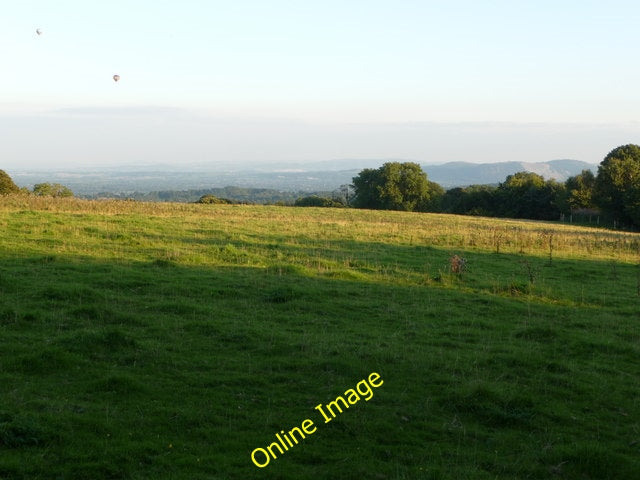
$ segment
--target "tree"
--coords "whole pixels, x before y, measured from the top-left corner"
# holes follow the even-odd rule
[[[631,226],[640,227],[640,145],[628,144],[614,149],[606,156],[599,166],[595,184],[594,200],[597,206],[620,222]]]
[[[73,192],[67,187],[57,183],[41,183],[34,185],[32,193],[39,196],[66,197],[73,197]]]
[[[593,196],[596,178],[591,170],[583,170],[580,174],[571,177],[566,180],[565,185],[567,191],[568,197],[567,201],[571,209],[591,209],[594,207],[593,200]]]
[[[0,170],[0,195],[10,194],[14,193],[18,193],[20,191],[19,187],[15,184],[11,178],[4,170]]]
[[[337,189],[333,193],[332,198],[335,202],[340,203],[344,206],[349,206],[352,198],[354,194],[354,186],[349,184],[343,184]]]
[[[483,216],[493,216],[497,215],[496,200],[496,192],[497,188],[491,185],[473,185],[466,187],[458,187],[448,190],[445,194],[442,200],[442,212],[448,213]]]
[[[379,196],[379,191],[382,187],[383,180],[381,178],[381,169],[368,169],[368,168],[361,171],[357,176],[352,179],[355,192],[355,198],[352,198],[352,204],[359,208],[366,208],[377,209],[382,208]]]
[[[445,189],[440,185],[432,181],[428,181],[429,199],[425,202],[424,202],[420,208],[420,211],[431,212],[442,212],[442,203],[445,193]]]
[[[410,162],[401,163],[397,162],[389,162],[377,169],[363,169],[353,180],[355,191],[354,205],[361,208],[413,211],[425,211],[429,206],[432,199],[433,188],[428,181],[427,176],[418,164]]]
[[[558,219],[561,212],[558,204],[564,192],[564,185],[553,180],[545,181],[543,177],[531,172],[520,172],[508,176],[504,182],[500,184],[496,192],[497,207],[499,215],[514,218],[524,218],[544,220]]]

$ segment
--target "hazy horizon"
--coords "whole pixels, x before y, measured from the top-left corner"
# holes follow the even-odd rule
[[[73,169],[163,164],[171,167],[209,165],[214,169],[230,166],[254,166],[288,163],[298,164],[352,160],[403,160],[426,164],[440,164],[455,161],[475,163],[493,163],[515,161],[534,163],[560,159],[574,159],[597,165],[610,150],[640,134],[640,124],[611,125],[557,124],[522,124],[491,122],[444,123],[420,122],[401,124],[346,124],[340,126],[299,122],[218,122],[180,113],[165,114],[138,114],[132,119],[117,114],[86,119],[82,114],[59,114],[11,118],[0,116],[0,131],[5,133],[1,168],[6,170]],[[74,133],[73,144],[70,148],[59,144],[69,130]],[[213,129],[219,132],[216,144],[203,148]],[[179,138],[170,134],[177,129],[184,130]]]
[[[323,160],[298,162],[294,161],[234,162],[222,162],[208,163],[196,162],[179,164],[175,163],[158,162],[115,164],[96,164],[59,166],[54,165],[32,166],[15,166],[1,169],[11,173],[44,173],[51,172],[77,174],[85,173],[89,175],[93,172],[106,172],[120,170],[124,173],[129,172],[146,171],[169,172],[173,171],[194,172],[255,172],[261,171],[274,173],[283,172],[293,172],[334,171],[370,168],[376,168],[388,162],[413,162],[425,166],[443,166],[452,164],[486,165],[520,163],[529,165],[544,164],[551,162],[573,161],[582,162],[588,164],[596,169],[600,162],[586,162],[580,159],[568,158],[554,158],[546,160],[534,161],[510,160],[478,162],[463,160],[455,160],[439,162],[424,162],[410,158],[341,158]]]
[[[563,157],[598,164],[610,150],[622,144],[640,143],[639,66],[634,62],[640,3],[629,1],[596,2],[502,1],[486,4],[465,0],[457,2],[399,1],[300,2],[244,0],[233,2],[186,0],[182,2],[124,1],[96,2],[32,0],[7,4],[2,12],[7,24],[0,31],[3,54],[3,74],[0,78],[0,168],[7,170],[149,164],[312,162],[345,158],[401,158],[428,164],[461,161],[485,163],[511,161],[540,162]]]

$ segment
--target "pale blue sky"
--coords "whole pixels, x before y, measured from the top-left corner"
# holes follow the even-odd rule
[[[318,1],[90,0],[2,1],[0,28],[0,169],[154,163],[305,161],[344,158],[404,158],[427,163],[450,161],[542,161],[558,158],[574,158],[596,163],[620,143],[640,143],[640,66],[636,59],[639,48],[640,1],[422,1],[330,0]],[[113,73],[122,76],[119,83],[112,82]]]

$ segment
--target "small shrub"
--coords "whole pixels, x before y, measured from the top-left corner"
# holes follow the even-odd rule
[[[457,255],[452,255],[449,260],[450,269],[452,273],[458,275],[462,275],[466,270],[467,260]]]
[[[528,260],[523,260],[520,262],[527,273],[529,280],[530,285],[534,284],[539,272],[539,268],[535,268],[532,263]]]

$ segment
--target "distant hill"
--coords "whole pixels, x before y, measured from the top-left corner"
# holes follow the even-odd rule
[[[76,195],[89,196],[114,195],[128,197],[135,197],[152,192],[156,194],[169,191],[180,191],[179,195],[190,199],[195,195],[194,190],[210,193],[209,189],[222,188],[230,185],[248,189],[270,189],[282,192],[329,192],[344,184],[350,184],[363,168],[377,168],[384,163],[392,161],[404,162],[410,160],[396,159],[345,159],[325,162],[265,164],[231,170],[226,166],[214,165],[207,167],[203,165],[179,167],[162,165],[81,169],[62,171],[8,172],[18,186],[32,188],[35,183],[50,182],[60,183],[70,188]],[[512,162],[481,164],[465,162],[452,162],[439,165],[422,165],[430,180],[446,188],[476,184],[496,184],[505,180],[508,175],[521,171],[535,172],[547,178],[554,178],[561,181],[586,169],[596,170],[596,165],[574,160],[555,160],[541,163]],[[287,193],[279,200],[286,200],[291,196]],[[269,201],[275,201],[276,196],[269,196]],[[191,191],[185,195],[181,195],[186,191]]]
[[[554,160],[550,161],[534,163],[522,162],[506,162],[478,164],[466,162],[451,162],[439,165],[422,165],[430,180],[437,183],[446,188],[476,184],[496,184],[504,181],[507,176],[522,171],[537,173],[547,179],[555,179],[559,181],[563,181],[570,177],[578,174],[585,169],[597,170],[598,166],[577,160]]]

